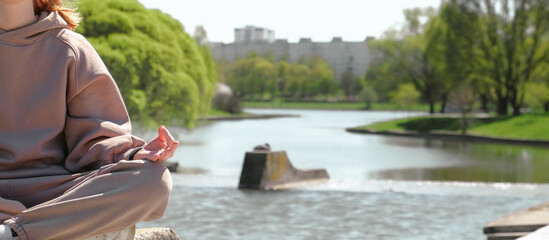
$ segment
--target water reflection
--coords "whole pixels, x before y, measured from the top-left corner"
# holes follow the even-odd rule
[[[461,164],[456,166],[437,168],[410,168],[383,170],[368,174],[368,178],[377,179],[412,180],[459,181],[492,182],[514,182],[537,183],[549,183],[549,177],[546,170],[549,169],[549,149],[542,147],[509,145],[499,144],[478,143],[425,139],[420,140],[411,138],[393,138],[387,137],[385,141],[388,144],[394,145],[443,149],[450,152],[450,154],[461,155],[463,159],[469,159]]]

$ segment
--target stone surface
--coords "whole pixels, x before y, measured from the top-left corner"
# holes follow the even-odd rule
[[[287,156],[286,152],[282,151],[260,151],[247,152],[244,160],[238,189],[274,190],[279,190],[293,188],[325,181],[329,179],[329,175],[325,169],[297,169],[292,165]]]
[[[143,229],[137,229],[136,232],[134,240],[179,240],[179,238],[175,232],[171,229],[167,228],[145,228]]]
[[[107,233],[94,236],[94,237],[87,238],[86,240],[133,240],[136,232],[136,228],[135,225],[125,230],[124,230]]]
[[[488,224],[484,228],[484,232],[487,236],[489,240],[516,239],[519,237],[528,235],[533,232],[549,224],[549,201],[536,206],[505,216],[499,218]]]
[[[549,226],[545,226],[537,230],[536,231],[518,239],[519,240],[545,240],[549,239]]]

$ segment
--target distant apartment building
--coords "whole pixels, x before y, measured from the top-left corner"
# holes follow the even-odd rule
[[[243,28],[236,28],[235,31],[235,43],[239,44],[243,44],[257,42],[264,42],[271,43],[275,41],[275,36],[274,31],[268,29],[255,27],[253,26],[247,26]]]
[[[322,57],[332,68],[334,72],[334,78],[338,82],[345,71],[350,71],[356,76],[360,76],[365,74],[372,59],[372,55],[369,46],[369,41],[374,38],[369,37],[360,42],[345,42],[341,37],[335,37],[329,42],[314,42],[309,38],[302,38],[296,43],[291,43],[284,39],[274,39],[274,31],[266,29],[249,26],[244,27],[246,28],[235,29],[235,42],[226,44],[224,43],[210,43],[212,52],[216,61],[224,60],[233,61],[240,57],[246,57],[250,52],[255,51],[261,56],[269,52],[273,54],[277,60],[287,57],[288,61],[294,62],[303,56],[310,57],[316,55]]]

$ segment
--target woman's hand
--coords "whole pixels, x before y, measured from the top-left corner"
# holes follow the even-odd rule
[[[146,159],[146,160],[162,162],[167,160],[172,157],[179,144],[179,142],[174,139],[169,132],[164,126],[160,126],[158,130],[158,136],[147,144],[139,151],[135,154],[134,159]]]

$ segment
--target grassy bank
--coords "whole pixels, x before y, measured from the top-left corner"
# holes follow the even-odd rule
[[[549,114],[525,114],[520,116],[512,117],[479,118],[471,120],[471,126],[467,129],[467,134],[500,138],[522,139],[533,140],[549,140]],[[416,117],[376,123],[370,125],[358,127],[355,129],[365,129],[377,131],[386,131],[390,130],[403,131],[415,131],[422,132],[441,131],[459,134],[461,126],[461,119],[449,117],[432,117],[426,116],[424,117]]]
[[[315,109],[338,110],[363,110],[366,108],[366,104],[362,102],[296,102],[274,101],[269,102],[251,101],[246,101],[241,105],[245,108],[269,108],[292,109]],[[416,104],[406,107],[398,106],[394,104],[386,103],[372,103],[370,110],[395,110],[420,111],[428,111],[429,109],[428,105],[424,104]]]

